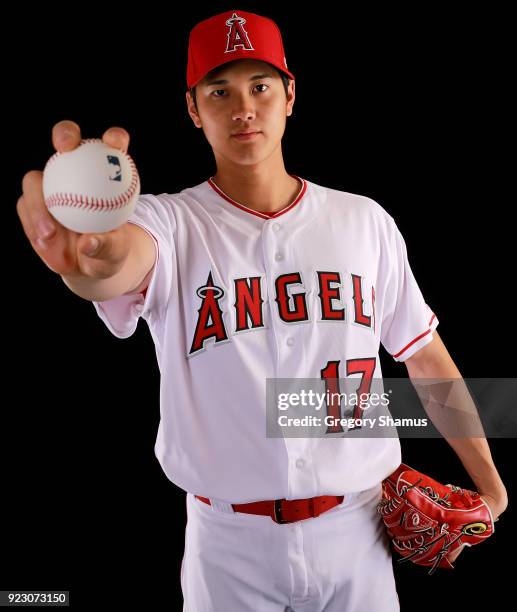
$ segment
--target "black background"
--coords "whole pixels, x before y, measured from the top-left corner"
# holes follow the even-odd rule
[[[24,173],[42,167],[52,152],[51,127],[59,120],[72,119],[80,124],[84,138],[99,137],[111,125],[124,126],[131,134],[130,152],[140,171],[143,193],[174,193],[205,180],[215,172],[212,150],[185,110],[185,79],[188,32],[198,20],[235,7],[275,18],[282,32],[289,67],[296,77],[296,101],[283,142],[287,170],[318,184],[372,197],[393,215],[406,240],[411,266],[425,297],[440,319],[439,333],[464,377],[509,377],[515,371],[511,260],[515,261],[513,211],[515,201],[510,186],[510,82],[508,16],[495,11],[401,8],[387,12],[368,4],[360,13],[323,1],[314,6],[291,3],[242,2],[236,6],[217,2],[181,9],[102,7],[28,9],[6,21],[3,46],[4,180],[7,215],[3,273],[5,389],[1,423],[1,495],[2,529],[0,589],[70,589],[72,608],[99,609],[101,599],[113,607],[142,606],[154,610],[181,605],[179,575],[184,543],[185,496],[163,473],[153,453],[159,418],[159,377],[152,339],[143,320],[133,336],[123,342],[110,334],[89,303],[71,293],[39,259],[25,237],[15,209]],[[494,460],[508,488],[511,506],[496,525],[496,535],[485,544],[463,552],[454,571],[427,576],[424,569],[409,565],[394,567],[402,610],[456,609],[458,601],[471,610],[482,610],[481,593],[489,590],[499,601],[512,595],[513,509],[515,440],[490,440]],[[444,440],[402,440],[404,461],[440,480],[467,486],[472,484],[462,465]],[[384,377],[406,376],[407,370],[380,350]]]

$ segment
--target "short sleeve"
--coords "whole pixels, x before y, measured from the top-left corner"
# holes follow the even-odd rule
[[[414,276],[409,263],[405,241],[394,221],[390,218],[387,243],[389,251],[385,256],[389,260],[386,277],[384,281],[381,326],[380,335],[381,343],[396,361],[404,361],[431,341],[433,337],[431,332],[438,326],[438,320],[434,312],[425,300]]]
[[[172,287],[177,285],[174,281],[176,269],[176,257],[175,244],[176,224],[170,201],[154,195],[140,195],[133,213],[127,221],[137,225],[149,233],[153,239],[156,251],[155,263],[147,289],[141,293],[126,295],[100,302],[92,301],[98,315],[112,333],[117,337],[122,339],[130,337],[135,331],[140,317],[144,318],[150,325],[162,318],[169,302]]]

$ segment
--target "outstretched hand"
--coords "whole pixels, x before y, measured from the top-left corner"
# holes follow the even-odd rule
[[[43,181],[43,171],[33,170],[25,174],[22,181],[22,194],[17,201],[17,211],[24,231],[35,252],[51,270],[63,276],[72,277],[80,276],[95,279],[102,279],[111,277],[121,268],[127,256],[129,249],[128,231],[125,225],[110,232],[91,234],[74,232],[61,225],[49,212],[45,204],[42,185]],[[71,151],[81,144],[81,131],[79,125],[72,121],[65,120],[58,123],[52,128],[52,142],[56,151],[60,153]],[[126,152],[129,144],[129,133],[122,128],[112,127],[105,132],[102,138],[103,142],[112,147]]]

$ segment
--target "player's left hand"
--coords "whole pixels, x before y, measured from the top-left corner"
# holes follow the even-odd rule
[[[493,517],[494,522],[498,520],[499,516],[506,510],[508,503],[508,497],[505,490],[497,494],[479,494],[489,507]],[[452,564],[463,551],[465,547],[456,550],[447,557]]]

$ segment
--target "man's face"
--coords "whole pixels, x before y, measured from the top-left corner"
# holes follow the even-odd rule
[[[197,128],[202,128],[208,141],[212,147],[216,158],[224,158],[238,164],[256,164],[267,158],[280,146],[285,129],[286,117],[291,115],[294,102],[294,81],[290,80],[287,97],[282,80],[278,72],[265,62],[254,60],[239,60],[222,66],[217,73],[204,78],[196,87],[197,112],[189,92],[187,92],[188,111]],[[246,139],[239,139],[234,136],[237,131],[256,131],[260,133]]]

